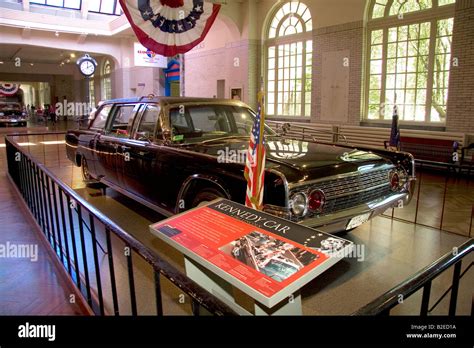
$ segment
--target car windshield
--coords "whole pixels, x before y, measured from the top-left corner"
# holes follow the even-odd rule
[[[173,141],[177,142],[194,143],[229,137],[240,137],[244,138],[249,137],[253,126],[256,115],[249,109],[244,107],[229,105],[206,105],[186,106],[170,109],[170,119],[173,136]],[[275,135],[275,133],[267,126],[265,126],[265,135]]]

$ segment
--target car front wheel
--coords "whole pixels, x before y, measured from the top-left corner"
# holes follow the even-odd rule
[[[193,200],[192,205],[193,208],[197,207],[202,206],[218,198],[225,198],[225,195],[220,191],[216,189],[210,188],[201,191],[197,194]]]

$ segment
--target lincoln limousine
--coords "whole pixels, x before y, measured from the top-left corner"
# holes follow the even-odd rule
[[[82,167],[83,178],[88,182],[100,182],[167,216],[178,213],[222,196],[240,203],[245,202],[246,182],[243,175],[246,151],[255,114],[246,104],[235,100],[192,98],[149,97],[105,101],[92,116],[87,128],[67,131],[66,140],[68,158],[76,165]],[[360,148],[317,141],[303,141],[275,133],[270,127],[266,127],[266,152],[264,206],[266,212],[327,232],[349,231],[391,207],[401,207],[409,202],[412,196],[415,178],[413,157],[407,153]]]

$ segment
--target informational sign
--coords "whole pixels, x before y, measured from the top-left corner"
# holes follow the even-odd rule
[[[134,43],[134,58],[135,66],[153,67],[160,68],[167,68],[167,58],[163,56],[159,55],[152,51],[146,48],[139,43]]]
[[[158,237],[173,246],[188,257],[206,268],[261,303],[270,308],[285,299],[352,251],[353,243],[349,241],[305,227],[247,207],[225,199],[221,199],[150,226],[151,231]]]

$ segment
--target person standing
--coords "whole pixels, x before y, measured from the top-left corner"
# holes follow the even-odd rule
[[[56,119],[57,121],[55,106],[52,104],[50,104],[49,109],[49,114],[51,121],[53,125],[56,125]]]

